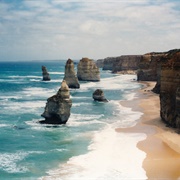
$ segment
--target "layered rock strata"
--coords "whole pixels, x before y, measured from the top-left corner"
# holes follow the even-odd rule
[[[66,81],[64,80],[61,85],[61,87],[57,93],[57,94],[47,99],[47,101],[44,112],[41,116],[45,118],[45,120],[41,121],[40,122],[40,123],[53,124],[65,124],[68,120],[70,116],[70,111],[72,104],[72,102],[70,98],[70,94],[68,86],[66,83]]]
[[[101,89],[96,89],[93,94],[93,99],[96,101],[104,102],[108,102],[109,101],[105,98],[104,93]]]
[[[137,73],[137,80],[140,81],[157,81],[158,77],[158,74],[160,66],[159,66],[161,62],[161,59],[166,55],[163,53],[150,53],[143,55],[143,57],[140,62],[139,67],[139,69]]]
[[[140,61],[141,61],[142,57],[142,55],[122,55],[124,56],[112,57],[108,57],[104,59],[103,64],[103,70],[111,70],[113,74],[114,73],[127,73],[128,75],[129,71],[132,75],[132,72],[136,72],[138,70]]]
[[[99,68],[98,68],[93,60],[86,58],[82,58],[78,64],[77,73],[78,80],[83,81],[100,81],[100,73]]]
[[[80,85],[74,69],[74,62],[70,59],[68,59],[65,66],[65,74],[64,79],[66,82],[69,88],[75,88],[73,89],[80,88]]]
[[[43,81],[50,81],[51,80],[48,72],[46,67],[44,66],[42,66],[42,71]]]
[[[163,63],[161,68],[160,83],[160,113],[162,120],[166,122],[168,124],[173,127],[176,127],[180,129],[180,50],[176,50],[174,51],[170,51],[166,56],[164,60],[165,63]]]

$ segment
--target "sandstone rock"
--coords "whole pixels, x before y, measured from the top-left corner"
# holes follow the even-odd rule
[[[113,62],[112,73],[122,72],[125,73],[129,74],[127,73],[130,72],[132,73],[132,71],[136,72],[139,68],[139,64],[143,56],[141,55],[122,55],[124,56],[116,57],[114,63]]]
[[[165,54],[163,53],[148,53],[150,54],[145,54],[141,60],[139,64],[139,70],[137,72],[137,80],[140,81],[157,81],[158,77],[158,71],[159,65],[161,62],[162,56],[163,58]]]
[[[40,123],[53,124],[65,124],[68,120],[70,116],[70,109],[72,105],[72,100],[71,102],[70,96],[69,89],[66,83],[66,81],[63,81],[61,85],[61,87],[57,93],[57,94],[47,99],[46,107],[45,108],[44,112],[41,116],[45,118],[45,120],[41,121],[40,122]]]
[[[43,81],[50,81],[50,77],[48,72],[45,66],[42,66],[42,71]]]
[[[179,91],[180,83],[180,50],[176,50],[172,51],[169,51],[166,56],[164,61],[167,63],[162,64],[160,80],[160,114],[163,121],[164,121],[171,126],[180,128],[180,112],[179,99],[180,95]]]
[[[100,81],[100,73],[99,68],[98,68],[93,60],[86,58],[82,58],[78,64],[78,68],[77,75],[78,79],[82,81]]]
[[[96,101],[108,102],[109,101],[105,98],[104,93],[101,89],[96,89],[93,94],[93,99]]]
[[[65,74],[64,79],[66,82],[69,88],[73,88],[77,89],[75,88],[80,88],[80,86],[77,76],[76,78],[76,74],[74,68],[74,64],[72,60],[70,59],[68,59],[65,66]]]

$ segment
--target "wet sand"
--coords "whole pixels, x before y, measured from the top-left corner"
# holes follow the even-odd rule
[[[120,102],[123,106],[130,107],[135,111],[139,111],[144,112],[139,122],[134,127],[128,128],[119,128],[115,131],[126,133],[124,132],[131,133],[145,133],[147,136],[147,138],[137,144],[138,148],[146,153],[146,158],[145,158],[142,166],[146,172],[148,179],[158,179],[156,180],[162,179],[169,180],[176,179],[180,178],[180,135],[175,132],[176,130],[168,127],[161,121],[160,114],[160,106],[159,95],[155,94],[150,90],[155,86],[155,82],[145,82],[143,87],[137,94],[137,99],[130,101],[122,101]]]

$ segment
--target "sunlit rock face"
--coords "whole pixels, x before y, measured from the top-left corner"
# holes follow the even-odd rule
[[[80,85],[77,77],[75,71],[74,66],[74,62],[70,59],[68,59],[65,66],[65,74],[64,79],[66,82],[69,88],[71,88],[75,89],[80,88]]]
[[[98,68],[93,60],[86,58],[82,58],[78,64],[78,68],[77,73],[78,80],[83,81],[100,81],[100,73],[99,68]]]
[[[40,123],[51,124],[65,124],[68,120],[70,116],[70,111],[72,104],[72,102],[70,98],[70,94],[68,84],[67,86],[66,81],[63,81],[61,85],[61,87],[57,93],[57,94],[47,99],[47,101],[44,112],[41,116],[45,118],[45,120],[40,121]]]

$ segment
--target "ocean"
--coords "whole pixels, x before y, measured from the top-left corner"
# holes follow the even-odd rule
[[[118,103],[122,100],[132,100],[137,97],[135,91],[142,86],[135,81],[136,75],[121,75],[113,74],[109,71],[101,71],[101,82],[80,82],[80,89],[71,89],[70,91],[72,102],[71,115],[66,125],[53,125],[39,124],[38,121],[43,119],[41,116],[44,110],[46,100],[57,92],[61,85],[64,75],[64,70],[66,61],[58,61],[40,61],[18,62],[0,62],[0,179],[5,180],[11,179],[26,180],[32,180],[36,179],[43,180],[47,179],[68,180],[108,180],[131,179],[147,179],[146,174],[142,166],[143,161],[147,154],[135,147],[138,142],[146,138],[146,135],[141,133],[116,133],[115,128],[122,127],[124,128],[134,126],[138,121],[142,114],[141,112],[131,110],[131,108],[124,107]],[[105,103],[99,102],[95,102],[92,98],[92,94],[97,88],[101,88],[109,102]],[[42,81],[42,75],[41,66],[46,66],[52,80],[47,82]]]

